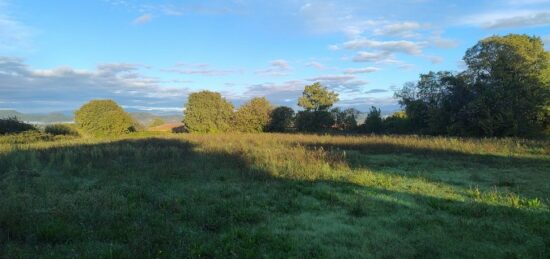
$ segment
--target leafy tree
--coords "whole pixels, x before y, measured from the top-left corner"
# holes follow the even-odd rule
[[[396,95],[400,100],[400,104],[404,106],[411,126],[415,132],[423,134],[443,134],[473,136],[531,136],[550,131],[550,54],[544,50],[543,44],[540,38],[523,35],[506,35],[486,38],[467,50],[464,60],[468,67],[466,71],[456,74],[448,72],[432,72],[421,75],[418,83],[405,85]]]
[[[469,115],[469,123],[475,124],[484,136],[527,136],[542,131],[550,125],[548,110],[550,106],[550,54],[544,50],[543,41],[538,37],[532,37],[525,35],[516,35],[512,34],[505,36],[495,36],[484,39],[471,48],[467,50],[464,60],[468,67],[467,73],[471,86],[471,90],[475,95],[474,100],[468,105]]]
[[[366,118],[364,123],[363,128],[366,133],[381,133],[383,130],[383,123],[381,115],[381,110],[373,106],[372,106]]]
[[[270,132],[285,132],[289,130],[289,129],[293,127],[294,120],[294,116],[295,112],[292,108],[285,106],[279,106],[272,110],[271,115],[271,119],[270,123],[268,127]]]
[[[134,127],[135,123],[131,116],[126,112],[112,100],[92,100],[75,112],[75,121],[77,126],[86,132],[97,136],[114,135],[119,135],[135,131]]]
[[[331,112],[334,120],[334,128],[340,131],[348,131],[346,132],[355,131],[357,128],[357,117],[360,113],[359,111],[353,108],[350,108],[343,110],[337,107],[338,108],[334,108],[329,112]]]
[[[155,127],[165,124],[165,121],[162,119],[158,117],[155,117],[151,123],[150,123],[149,127]]]
[[[383,120],[383,126],[384,132],[391,134],[404,134],[411,133],[412,131],[407,115],[405,111],[398,111],[389,116]]]
[[[27,131],[32,131],[37,129],[32,125],[22,122],[16,117],[9,117],[7,118],[0,118],[0,135],[16,133],[19,133]]]
[[[300,97],[298,101],[298,105],[302,107],[307,111],[325,111],[329,109],[334,103],[338,101],[338,94],[332,91],[330,91],[325,87],[324,87],[319,83],[317,82],[313,84],[305,86],[302,97]]]
[[[331,114],[328,110],[334,103],[338,101],[338,94],[332,91],[330,91],[317,82],[311,85],[305,86],[302,97],[299,98],[298,105],[304,108],[305,110],[298,113],[296,117],[296,126],[299,131],[312,132],[318,132],[327,130],[334,124],[334,120]]]
[[[235,114],[235,126],[238,131],[245,132],[262,132],[266,130],[270,122],[271,117],[270,116],[272,110],[272,106],[266,98],[262,97],[263,98],[253,98],[247,103],[241,106]]]
[[[233,105],[223,98],[220,93],[208,91],[201,91],[189,95],[188,101],[185,107],[185,113],[183,122],[190,132],[207,133],[211,133],[226,132],[230,130],[234,114],[233,113]]]
[[[329,111],[309,111],[301,111],[297,113],[296,118],[296,127],[298,131],[305,132],[322,132],[330,129],[333,124],[334,126],[334,119],[332,115]]]

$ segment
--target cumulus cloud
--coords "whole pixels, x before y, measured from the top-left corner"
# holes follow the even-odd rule
[[[370,73],[374,72],[379,71],[379,68],[375,67],[366,67],[362,68],[353,68],[347,69],[343,72],[346,74],[357,74],[366,73]]]
[[[390,62],[394,61],[393,56],[393,54],[389,52],[371,52],[361,51],[357,53],[357,55],[351,59],[355,62],[378,62],[378,63],[391,61]]]
[[[150,14],[144,14],[138,17],[133,20],[133,24],[137,24],[138,25],[148,23],[152,21],[152,15]]]
[[[550,10],[509,10],[511,11],[494,12],[475,15],[466,17],[463,19],[463,23],[482,27],[488,29],[518,28],[519,27],[528,27],[545,26],[550,25]]]
[[[69,67],[39,70],[30,68],[21,59],[5,57],[0,57],[0,96],[10,102],[10,108],[26,111],[47,111],[74,110],[90,99],[114,99],[122,105],[136,105],[146,107],[181,107],[182,103],[188,92],[186,88],[164,86],[165,82],[157,78],[145,76],[138,71],[142,66],[134,64],[107,64],[99,65],[95,70],[80,70]]]
[[[319,82],[323,85],[330,89],[331,89],[340,93],[360,93],[362,87],[366,85],[368,82],[361,80],[357,79],[355,75],[323,75],[311,78],[308,78],[307,81],[314,82]]]
[[[403,40],[397,41],[378,41],[361,38],[345,42],[343,45],[344,48],[353,50],[358,49],[363,49],[368,48],[373,49],[390,52],[398,52],[416,55],[422,52],[420,44],[410,41]]]
[[[414,31],[427,27],[420,24],[416,22],[412,22],[408,21],[409,22],[400,22],[392,23],[385,25],[380,28],[374,30],[374,33],[378,35],[386,35],[393,36],[408,37],[406,38],[418,36],[419,35]]]
[[[438,64],[443,62],[445,60],[441,57],[437,56],[428,56],[427,55],[428,61],[429,59],[432,64]]]
[[[288,74],[292,69],[287,61],[282,59],[277,59],[279,60],[274,60],[270,62],[270,67],[256,71],[256,74],[262,75],[273,76],[283,76],[288,75]]]
[[[191,75],[217,76],[226,76],[232,74],[238,73],[242,73],[243,71],[239,69],[217,69],[213,68],[208,64],[193,64],[179,63],[170,68],[162,69],[162,71],[180,74]]]
[[[308,63],[307,64],[308,67],[313,67],[317,69],[322,70],[326,69],[326,66],[321,63],[314,61],[312,61]]]

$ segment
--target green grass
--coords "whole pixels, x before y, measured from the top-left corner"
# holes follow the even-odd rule
[[[411,137],[287,135],[283,134],[163,135],[140,134],[117,139],[68,138],[34,138],[27,143],[0,136],[0,257],[14,258],[59,257],[115,258],[156,257],[302,258],[319,257],[361,258],[368,257],[452,257],[525,257],[550,258],[550,145],[548,141],[430,138]]]

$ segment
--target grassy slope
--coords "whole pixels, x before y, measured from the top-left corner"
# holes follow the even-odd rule
[[[0,254],[9,257],[63,256],[112,257],[399,257],[550,257],[550,146],[548,142],[505,140],[470,140],[404,137],[344,137],[268,134],[230,135],[188,135],[101,140],[71,139],[10,145],[0,139]]]

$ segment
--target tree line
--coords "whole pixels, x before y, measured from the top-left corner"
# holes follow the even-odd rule
[[[183,123],[188,132],[213,133],[234,131],[243,132],[328,132],[439,135],[487,137],[536,137],[550,134],[550,52],[544,50],[544,45],[540,37],[524,35],[511,34],[504,36],[493,36],[482,40],[466,51],[463,59],[467,68],[461,72],[440,71],[421,74],[418,81],[407,83],[394,94],[403,110],[384,117],[379,108],[372,107],[363,123],[358,123],[359,110],[353,109],[332,108],[338,100],[338,94],[317,83],[307,85],[297,103],[302,109],[296,112],[290,107],[273,105],[264,97],[255,97],[237,109],[219,93],[208,91],[195,92],[189,95],[184,111]],[[75,112],[75,123],[81,129],[95,135],[115,135],[128,133],[142,128],[134,119],[112,100],[92,100]],[[0,121],[2,128],[26,128],[12,120]]]

